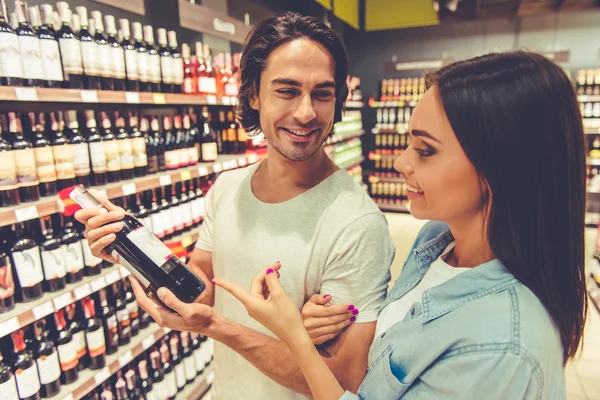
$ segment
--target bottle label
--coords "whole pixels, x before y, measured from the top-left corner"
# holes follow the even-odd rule
[[[71,145],[67,144],[66,145],[54,146],[52,147],[53,151],[57,175],[58,179],[70,179],[75,178],[75,170],[73,160],[73,150]]]
[[[76,343],[72,340],[67,343],[59,345],[57,348],[60,362],[60,366],[62,371],[67,371],[72,369],[76,367],[78,363],[77,350]]]
[[[34,395],[40,391],[40,384],[37,367],[34,362],[30,367],[24,370],[22,369],[16,369],[15,374],[19,395],[20,398],[25,398],[30,397]]]
[[[205,365],[203,353],[202,348],[199,348],[195,350],[193,354],[195,362],[197,372],[199,373],[204,369]]]
[[[84,332],[83,330],[76,333],[73,333],[72,338],[73,336],[73,341],[75,342],[77,350],[77,358],[80,359],[85,356],[86,352],[86,344]]]
[[[160,57],[160,63],[162,74],[162,80],[163,82],[168,84],[173,83],[173,66],[171,57]]]
[[[132,139],[132,143],[134,163],[135,167],[144,167],[148,165],[147,155],[146,150],[146,145],[145,141],[143,137],[139,137]]]
[[[46,146],[47,147],[35,148],[34,151],[37,168],[37,173],[39,181],[43,183],[50,182],[55,182],[57,178],[52,147]]]
[[[175,229],[179,230],[183,229],[184,226],[182,212],[182,207],[183,206],[179,205],[178,206],[170,208],[171,217]]]
[[[180,388],[184,387],[186,385],[186,381],[185,368],[183,363],[178,364],[174,367],[175,371],[177,387]]]
[[[80,143],[72,145],[73,155],[73,162],[76,176],[88,176],[90,173],[90,160],[88,148],[88,143]]]
[[[13,258],[14,264],[21,287],[31,287],[43,281],[44,278],[40,254],[38,246],[19,252],[13,252]]]
[[[100,60],[98,54],[98,45],[94,42],[84,42],[80,42],[83,68],[86,75],[97,76],[101,75],[101,71]]]
[[[212,94],[216,94],[216,79],[213,77],[199,77],[198,80],[199,93]]]
[[[196,143],[194,146],[187,149],[188,153],[188,157],[190,161],[191,164],[197,164],[199,160],[199,144]]]
[[[107,170],[107,160],[105,151],[104,142],[92,142],[94,143],[89,143],[89,147],[91,159],[92,169],[94,173],[105,173]]]
[[[180,164],[179,155],[177,150],[172,150],[168,151],[165,151],[165,159],[166,167],[169,169],[176,169],[178,168]]]
[[[184,358],[185,376],[188,381],[192,380],[196,377],[197,373],[196,364],[195,366],[194,358],[191,356]]]
[[[137,50],[125,50],[125,58],[127,78],[130,80],[136,81],[139,80],[138,65],[138,60],[139,58]]]
[[[76,74],[80,75],[83,74],[82,51],[79,40],[74,39],[60,38],[59,41],[59,45],[62,58],[63,67],[65,74]]]
[[[23,78],[23,73],[19,43],[19,39],[15,33],[5,32],[0,32],[0,75],[4,77]]]
[[[172,372],[168,374],[165,374],[165,378],[167,393],[168,397],[172,397],[176,396],[178,389],[176,381],[175,373],[173,372]]]
[[[45,251],[41,251],[41,255],[43,267],[44,274],[46,280],[51,280],[65,277],[66,271],[63,263],[62,254],[63,254],[60,247],[53,250]]]
[[[166,380],[164,380],[160,382],[154,382],[152,387],[153,391],[154,397],[157,400],[164,400],[170,397],[168,392],[167,384]]]
[[[9,190],[14,189],[18,187],[17,182],[17,170],[13,151],[0,151],[0,190]]]
[[[82,246],[83,250],[83,254],[85,266],[95,267],[96,266],[102,262],[103,260],[102,258],[96,257],[92,254],[91,249],[87,240],[88,239],[82,239],[80,242]]]
[[[9,257],[7,256],[0,260],[0,299],[3,300],[14,295],[15,291],[15,287],[12,269]]]
[[[119,149],[120,157],[120,161],[121,169],[133,169],[134,165],[133,150],[132,143],[130,139],[117,140]]]
[[[218,149],[217,144],[216,142],[210,142],[206,143],[202,143],[202,157],[203,161],[215,161],[217,157],[218,153]]]
[[[124,325],[129,325],[129,314],[126,308],[122,310],[120,310],[116,311],[116,314],[118,322]]]
[[[158,172],[158,156],[154,155],[148,158],[148,174],[153,174]]]
[[[231,128],[227,130],[228,141],[232,142],[236,142],[237,140],[237,134],[236,129]]]
[[[184,70],[183,59],[181,58],[175,58],[173,61],[174,79],[174,83],[178,85],[179,85],[183,84],[184,80]]]
[[[186,166],[190,164],[189,152],[187,148],[185,148],[177,150],[178,154],[178,157],[180,166]]]
[[[38,37],[26,36],[18,36],[24,77],[26,79],[44,79],[44,72],[40,49],[40,41]]]
[[[188,227],[192,225],[193,223],[193,217],[192,213],[191,202],[186,203],[181,205],[182,217],[184,225],[184,226]]]
[[[193,83],[193,79],[191,78],[185,78],[183,84],[183,92],[187,94],[193,93],[194,92]]]
[[[128,314],[130,319],[132,319],[132,320],[137,318],[139,314],[139,307],[136,300],[126,304],[127,312]]]
[[[61,371],[57,352],[55,350],[51,355],[47,356],[42,356],[36,360],[39,373],[39,378],[42,385],[50,384],[60,378]]]
[[[8,399],[19,399],[19,396],[17,390],[17,384],[14,376],[11,376],[10,379],[5,382],[1,383],[0,384],[0,393],[1,393]]]
[[[34,149],[23,149],[21,150],[15,150],[14,152],[16,168],[17,168],[17,178],[19,186],[34,186],[39,184],[36,168]]]
[[[108,44],[104,45],[97,45],[97,52],[99,60],[101,76],[108,78],[115,77],[115,61],[116,60],[112,59],[111,48]]]
[[[138,70],[139,80],[145,82],[150,82],[150,68],[149,64],[150,62],[149,58],[150,58],[148,54],[144,52],[138,52],[137,64]]]
[[[40,47],[45,79],[55,81],[64,81],[58,42],[55,40],[40,40]]]
[[[172,218],[171,217],[171,211],[172,210],[169,209],[161,211],[161,215],[165,232],[165,234],[169,234],[173,233],[174,229],[174,222]]]
[[[232,96],[234,97],[238,95],[238,85],[234,83],[226,83],[224,86],[224,91],[226,96]]]
[[[119,46],[117,47],[111,47],[112,58],[114,62],[114,74],[115,78],[120,79],[126,79],[126,72],[125,59],[124,50]]]
[[[201,212],[199,204],[200,204],[200,199],[197,198],[195,199],[189,203],[192,215],[192,220],[193,218],[194,223],[198,223],[201,219]]]
[[[91,357],[96,357],[101,355],[105,353],[106,349],[104,331],[101,325],[98,330],[91,332],[87,332],[85,336],[86,338],[88,350]]]
[[[142,226],[127,235],[131,242],[139,248],[143,252],[166,273],[170,273],[174,265],[167,264],[166,261],[173,257],[176,257],[169,248],[152,233],[148,228]]]
[[[121,167],[120,162],[119,146],[116,140],[103,141],[104,145],[104,150],[106,155],[107,165],[107,171],[120,171]]]
[[[66,248],[65,249],[65,263],[66,271],[72,274],[76,273],[84,268],[83,252],[79,241],[72,243],[62,247]]]
[[[107,333],[107,337],[109,346],[113,347],[118,345],[119,334],[118,333],[118,323],[117,319],[115,315],[112,315],[106,319]]]
[[[152,226],[152,222],[149,216],[144,218],[139,219],[143,225],[151,231],[153,231]]]
[[[160,213],[155,213],[150,216],[151,220],[152,230],[153,234],[159,237],[160,237],[164,236],[165,232],[165,228],[163,223],[163,219]]]
[[[154,55],[149,55],[150,63],[150,81],[154,83],[160,83],[161,81],[161,69],[160,58],[158,54]]]
[[[246,142],[247,140],[247,135],[246,130],[240,127],[237,131],[238,133],[238,141],[242,142]]]

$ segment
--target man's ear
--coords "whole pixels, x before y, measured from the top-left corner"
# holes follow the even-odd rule
[[[256,89],[255,88],[250,96],[249,101],[249,103],[251,108],[257,111],[259,110],[260,106],[258,96],[256,93]]]

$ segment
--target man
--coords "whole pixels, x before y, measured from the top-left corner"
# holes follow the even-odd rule
[[[246,130],[263,132],[268,143],[268,158],[256,165],[221,174],[206,198],[206,215],[197,244],[188,266],[206,281],[209,287],[196,304],[183,304],[165,289],[158,290],[160,298],[178,314],[171,313],[147,298],[140,284],[134,280],[133,287],[139,303],[163,326],[202,333],[216,339],[214,359],[215,368],[214,399],[298,399],[311,393],[297,365],[286,346],[248,316],[246,311],[236,299],[223,291],[215,291],[210,281],[216,276],[246,287],[259,271],[277,260],[282,284],[299,308],[315,294],[331,295],[333,302],[353,304],[357,310],[356,320],[335,339],[322,346],[321,351],[328,364],[345,388],[356,391],[366,372],[368,350],[373,338],[378,311],[386,293],[394,250],[384,216],[361,188],[326,156],[323,144],[332,131],[334,123],[340,121],[346,96],[347,56],[341,39],[319,19],[289,13],[263,21],[256,26],[248,39],[241,61],[241,84],[238,109],[239,119]],[[111,213],[100,215],[96,212],[80,211],[77,218],[86,224],[86,234],[93,252],[115,262],[101,250],[113,240],[110,225],[100,227],[119,218],[110,217],[119,210],[105,201]]]

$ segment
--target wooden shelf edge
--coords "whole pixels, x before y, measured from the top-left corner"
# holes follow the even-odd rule
[[[405,179],[400,177],[382,177],[371,175],[369,175],[368,180],[369,183],[385,182],[392,183],[405,183]]]

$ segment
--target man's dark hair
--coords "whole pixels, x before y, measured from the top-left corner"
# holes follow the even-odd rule
[[[334,118],[334,123],[341,121],[343,109],[348,92],[346,81],[348,73],[348,62],[346,50],[341,38],[331,29],[320,20],[314,17],[301,15],[294,12],[288,12],[281,15],[268,18],[257,24],[249,34],[244,47],[240,63],[241,77],[241,83],[238,98],[237,115],[240,123],[247,132],[261,130],[259,112],[250,107],[251,100],[258,96],[261,72],[265,69],[269,55],[278,47],[294,40],[305,38],[318,43],[327,49],[332,56],[335,63],[335,71],[334,78],[336,86],[336,104]]]

